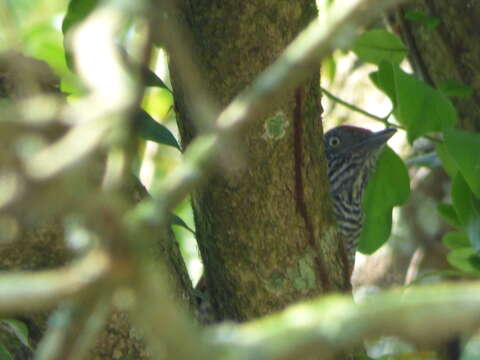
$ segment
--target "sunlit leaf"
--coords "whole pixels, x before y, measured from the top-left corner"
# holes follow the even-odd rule
[[[409,11],[405,13],[405,18],[411,21],[420,23],[432,29],[438,26],[441,22],[442,21],[438,18],[431,16],[419,11]]]
[[[363,61],[379,65],[382,60],[388,60],[396,64],[398,64],[406,57],[408,50],[399,38],[395,35],[383,29],[374,29],[364,33],[357,38],[351,50]]]
[[[29,338],[29,332],[28,328],[26,324],[18,320],[14,319],[2,319],[1,321],[9,327],[10,329],[21,342],[23,344],[28,347],[30,347]]]
[[[376,171],[372,175],[368,183],[363,199],[363,206],[365,213],[364,226],[360,237],[359,252],[371,254],[387,241],[391,231],[392,215],[393,207],[404,204],[409,197],[410,191],[408,172],[403,162],[397,154],[386,146],[379,158]]]
[[[143,103],[143,107],[145,111],[151,114],[156,114],[160,117],[167,117],[173,108],[173,98],[172,94],[164,89],[157,87],[148,88],[145,92],[145,95]]]
[[[410,74],[405,73],[402,69],[390,62],[382,61],[378,72],[371,74],[371,78],[375,85],[387,94],[390,98],[394,106],[394,113],[395,117],[406,129],[409,142],[413,142],[416,138],[431,132],[440,132],[452,127],[457,122],[457,114],[455,109],[449,99],[441,92],[431,87],[422,81]]]
[[[322,80],[326,79],[331,83],[333,82],[335,77],[336,71],[336,62],[334,57],[333,54],[330,55],[323,58],[321,66]]]
[[[477,155],[480,148],[480,134],[456,129],[449,129],[444,132],[446,149],[456,163],[457,167],[467,182],[472,191],[476,194],[477,197],[480,197],[480,157]]]
[[[451,195],[454,206],[461,224],[461,229],[467,234],[471,244],[474,249],[480,252],[480,200],[475,197],[465,180],[461,174],[457,174],[453,182]]]
[[[180,146],[177,141],[174,135],[170,131],[167,127],[159,123],[143,110],[139,110],[136,114],[135,119],[138,123],[139,129],[139,133],[141,137],[147,140],[153,141],[157,143],[174,147],[181,150]]]
[[[443,244],[448,248],[453,250],[454,249],[470,247],[470,242],[468,237],[465,233],[457,232],[450,232],[446,234],[445,234],[442,239]]]

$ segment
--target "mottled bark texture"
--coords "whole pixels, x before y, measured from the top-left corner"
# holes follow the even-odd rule
[[[100,166],[81,165],[64,181],[41,184],[35,184],[36,188],[27,189],[21,197],[9,208],[2,208],[0,215],[0,271],[52,269],[66,264],[73,256],[64,242],[64,214],[57,207],[75,208],[75,204],[64,204],[67,198],[75,199],[75,192],[87,190],[97,191],[101,185],[102,161],[98,161]],[[58,80],[46,63],[17,54],[1,54],[0,59],[0,97],[16,100],[20,100],[41,92],[54,93],[58,95]],[[147,357],[143,342],[135,329],[132,329],[126,313],[118,311],[113,311],[103,331],[98,335],[97,345],[90,353],[90,359],[122,359],[126,358],[143,359]],[[190,280],[172,231],[167,241],[160,240],[152,247],[155,254],[166,262],[171,283],[177,285],[178,297],[193,305],[194,299]],[[49,312],[31,314],[11,314],[11,318],[16,318],[26,323],[29,329],[30,340],[34,348],[45,333]],[[1,134],[0,150],[0,176],[15,166],[15,157],[10,150],[22,136],[12,137]],[[33,355],[31,351],[21,344],[17,338],[8,333],[4,327],[0,326],[0,343],[5,344],[13,354],[15,359],[30,359]],[[147,197],[147,192],[134,176],[122,191],[132,205]],[[36,136],[45,135],[45,141],[52,141],[65,132],[65,128],[53,125],[54,130],[34,128],[30,132]],[[5,220],[12,216],[17,220],[18,232],[14,239],[5,239]],[[91,182],[86,184],[85,178],[89,178]]]
[[[282,101],[269,116],[253,120],[244,133],[240,134],[237,149],[243,157],[244,165],[240,170],[228,171],[225,160],[204,186],[193,194],[193,203],[199,246],[204,263],[208,289],[218,319],[247,320],[279,310],[295,301],[320,295],[328,291],[340,291],[347,287],[346,276],[329,201],[326,173],[326,162],[323,151],[321,113],[318,72],[298,89],[285,94]],[[192,0],[184,2],[185,19],[195,45],[194,54],[208,89],[221,107],[225,106],[263,70],[277,58],[289,43],[316,15],[315,1],[305,0]],[[187,146],[195,134],[195,129],[182,96],[184,92],[173,63],[172,76],[183,146]]]
[[[457,98],[453,99],[458,112],[461,127],[471,130],[480,131],[480,14],[480,2],[473,0],[454,1],[448,0],[416,0],[409,3],[397,12],[397,24],[402,36],[411,50],[411,55],[415,69],[430,83],[437,86],[443,81],[450,80],[455,80],[465,84],[474,89],[474,96],[467,98]],[[404,16],[407,11],[419,11],[442,20],[440,24],[433,29],[419,23],[405,20]]]

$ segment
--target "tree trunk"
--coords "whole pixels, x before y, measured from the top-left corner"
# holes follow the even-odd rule
[[[211,177],[207,184],[193,195],[193,205],[199,246],[204,264],[208,290],[218,319],[247,320],[279,310],[298,300],[317,296],[329,291],[340,291],[348,288],[348,271],[344,266],[342,251],[336,234],[334,218],[331,211],[326,174],[326,162],[323,150],[323,136],[318,73],[313,73],[309,81],[292,93],[287,93],[275,111],[265,118],[255,120],[241,137],[238,146],[245,165],[239,170],[231,171],[220,168]],[[315,1],[227,0],[193,0],[183,9],[195,46],[195,55],[208,89],[221,107],[225,106],[263,70],[276,59],[289,43],[316,15]],[[196,133],[183,97],[182,85],[173,67],[172,78],[183,144],[187,146]]]
[[[421,74],[427,82],[437,86],[444,81],[455,80],[469,86],[475,91],[471,97],[453,99],[458,112],[461,127],[480,132],[480,24],[478,20],[480,16],[480,3],[476,1],[422,0],[417,0],[400,9],[397,14],[397,24],[405,41],[409,46],[415,70]],[[404,16],[409,11],[418,11],[430,16],[440,19],[441,23],[436,27],[432,29],[420,23],[406,20]]]

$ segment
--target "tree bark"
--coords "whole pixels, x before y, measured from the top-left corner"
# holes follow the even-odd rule
[[[480,3],[473,1],[425,0],[416,0],[398,10],[396,19],[403,38],[409,47],[415,70],[423,76],[425,80],[435,86],[446,80],[455,80],[471,87],[475,91],[472,97],[452,99],[459,114],[460,127],[475,131],[480,131],[480,41],[480,24],[478,20],[480,16]],[[435,17],[441,20],[440,24],[432,29],[420,23],[406,20],[404,16],[407,11],[419,11],[427,15]]]
[[[199,246],[204,264],[208,290],[218,319],[248,320],[279,310],[298,300],[317,296],[329,291],[341,291],[348,287],[348,277],[337,235],[329,198],[323,142],[319,85],[319,74],[315,73],[303,86],[285,95],[277,110],[265,118],[256,120],[241,136],[238,145],[244,166],[240,170],[225,169],[225,160],[203,188],[195,192],[192,198]],[[264,69],[273,62],[286,46],[316,15],[315,1],[227,0],[186,1],[183,12],[194,43],[196,59],[208,89],[221,107],[226,105]],[[173,63],[172,78],[183,145],[187,146],[196,133],[179,78]]]

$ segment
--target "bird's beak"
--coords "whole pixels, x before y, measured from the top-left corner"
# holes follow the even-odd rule
[[[360,151],[370,151],[379,148],[385,144],[395,133],[397,129],[390,128],[389,128],[373,133],[368,137],[364,140],[357,144],[356,148]]]

